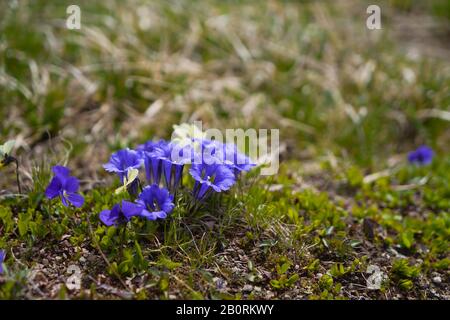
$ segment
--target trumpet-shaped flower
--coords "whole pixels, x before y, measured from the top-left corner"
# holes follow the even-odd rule
[[[142,159],[139,152],[132,150],[128,149],[123,149],[116,152],[111,155],[109,162],[103,165],[104,169],[109,172],[117,173],[120,179],[122,183],[127,176],[129,170],[134,169],[139,169],[142,164]]]
[[[84,202],[84,198],[77,193],[79,188],[79,183],[78,179],[70,175],[70,170],[63,166],[54,166],[52,169],[54,176],[52,179],[45,192],[46,198],[52,199],[59,196],[64,206],[68,206],[70,203],[76,207],[81,207]]]
[[[156,142],[152,140],[150,140],[142,144],[137,146],[136,151],[139,152],[150,152],[154,151],[154,148],[160,143],[164,142],[164,140],[161,140]]]
[[[408,161],[411,163],[421,165],[427,165],[431,163],[433,158],[434,154],[433,150],[430,147],[426,146],[420,146],[420,147],[413,151],[409,153],[408,157]]]
[[[191,162],[190,146],[185,146],[175,143],[169,143],[165,142],[158,145],[153,152],[147,153],[145,155],[145,160],[147,176],[149,176],[151,172],[154,178],[152,182],[158,183],[162,172],[164,173],[165,182],[167,187],[171,190],[174,191],[180,183],[184,165]]]
[[[165,149],[168,143],[162,139],[157,142],[149,141],[142,145],[137,148],[141,153],[144,161],[145,170],[147,179],[150,184],[159,184],[161,176],[162,168],[162,161],[158,158],[161,153],[160,149]]]
[[[123,206],[122,209],[123,213],[129,215],[137,215],[145,218],[149,220],[163,219],[173,210],[174,206],[173,200],[173,196],[169,194],[168,190],[164,188],[160,188],[154,184],[144,188],[135,203],[127,203],[127,207]]]
[[[251,159],[243,153],[239,152],[237,146],[233,144],[224,144],[224,149],[225,157],[226,161],[232,162],[230,164],[230,166],[236,171],[234,172],[239,173],[243,171],[248,171],[257,164],[253,163]]]
[[[190,170],[190,174],[196,181],[194,188],[194,194],[198,199],[202,199],[209,190],[213,190],[216,192],[220,192],[225,191],[229,189],[234,185],[235,181],[235,176],[233,172],[230,168],[225,165],[215,164],[207,165],[209,164],[193,164]]]
[[[5,252],[4,250],[0,250],[0,274],[4,273],[3,272],[3,264],[5,257]]]
[[[99,215],[100,220],[107,226],[116,225],[127,222],[134,216],[139,216],[140,211],[135,208],[134,204],[128,201],[123,200],[121,204],[115,204],[111,210],[103,210]]]
[[[255,166],[251,159],[244,154],[238,151],[237,145],[230,143],[224,143],[217,141],[203,140],[202,145],[202,152],[203,150],[202,158],[206,163],[208,159],[215,158],[211,163],[216,163],[223,164],[229,167],[234,171],[236,175],[242,171],[248,171]]]

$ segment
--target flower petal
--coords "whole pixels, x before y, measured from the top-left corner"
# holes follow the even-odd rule
[[[66,196],[62,194],[61,197],[62,204],[67,207],[69,206],[68,200],[67,200]]]
[[[206,182],[201,184],[200,189],[198,193],[197,198],[201,199],[206,193],[210,187],[210,184]]]
[[[106,171],[110,172],[114,172],[123,171],[116,168],[118,167],[114,164],[110,162],[111,163],[107,163],[103,165],[103,167]]]
[[[126,219],[130,221],[131,217],[140,215],[141,213],[145,208],[137,204],[127,201],[123,200],[125,201],[122,201],[122,211]]]
[[[50,183],[47,187],[45,191],[45,194],[47,198],[52,199],[58,196],[62,190],[62,184],[59,178],[57,177],[53,177]]]
[[[99,217],[102,222],[106,225],[109,226],[114,225],[118,218],[118,215],[116,216],[112,214],[112,210],[104,210],[100,212]]]
[[[68,193],[67,196],[68,201],[73,205],[78,208],[82,207],[84,203],[84,197],[79,194],[75,193]]]
[[[106,225],[109,226],[116,224],[120,222],[119,220],[121,217],[121,213],[122,213],[120,204],[115,204],[111,210],[103,210],[99,215],[100,220]]]
[[[63,185],[64,190],[68,192],[69,193],[74,193],[78,191],[79,187],[79,181],[77,178],[73,177],[68,177],[64,182],[64,187]]]
[[[70,174],[70,169],[69,169],[66,167],[57,165],[52,168],[53,173],[57,176],[64,177],[68,177]]]
[[[195,179],[193,180],[200,181],[198,182],[202,181],[201,173],[202,171],[202,165],[197,164],[193,164],[190,169],[189,171],[190,175]]]
[[[168,214],[169,213],[174,209],[173,196],[169,194],[167,190],[165,189],[163,189],[159,194],[157,197],[158,204],[161,210],[162,210]]]
[[[154,216],[160,219],[165,219],[167,217],[167,213],[165,211],[161,210],[162,211],[157,211],[153,212]]]
[[[146,218],[148,220],[156,220],[157,218],[156,212],[151,212],[145,209],[140,213],[140,216]]]
[[[5,252],[4,250],[0,250],[0,274],[4,273],[3,272],[3,264],[5,257]]]

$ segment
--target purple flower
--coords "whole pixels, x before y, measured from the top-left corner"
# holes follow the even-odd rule
[[[109,172],[117,173],[122,183],[127,175],[128,171],[132,169],[139,169],[142,164],[142,159],[139,152],[132,150],[128,149],[123,149],[116,152],[111,155],[109,162],[103,165],[104,169]]]
[[[123,200],[121,204],[115,204],[111,210],[103,210],[99,215],[100,220],[107,226],[118,225],[118,224],[128,222],[132,216],[139,216],[140,211],[136,209],[133,203]]]
[[[194,150],[192,157],[192,164],[207,164],[209,165],[214,164],[224,164],[225,157],[223,153],[223,144],[219,143],[220,142],[204,139],[197,139],[196,142],[200,145],[192,150]]]
[[[423,145],[408,154],[408,161],[411,163],[421,165],[427,165],[431,163],[433,158],[434,154],[433,150],[430,147]]]
[[[52,179],[45,192],[46,198],[53,199],[59,196],[63,204],[66,208],[70,203],[76,207],[81,207],[84,202],[84,198],[77,193],[79,188],[79,183],[78,179],[70,175],[70,170],[63,166],[54,166],[52,170],[55,176]]]
[[[144,160],[145,171],[147,179],[150,184],[159,184],[161,176],[162,168],[162,162],[159,158],[159,156],[162,152],[160,151],[167,147],[168,142],[161,140],[157,142],[149,141],[144,144],[138,147],[138,149],[141,153]]]
[[[3,272],[3,263],[5,258],[5,254],[6,255],[4,250],[0,250],[0,274],[4,273]]]
[[[166,218],[169,213],[173,210],[174,206],[173,200],[173,196],[169,194],[168,190],[164,188],[160,188],[154,184],[144,188],[135,203],[128,203],[126,207],[124,205],[122,209],[125,214],[132,215],[137,215],[145,218],[149,220],[155,220],[158,218],[162,219]]]
[[[145,153],[145,162],[147,177],[150,182],[158,184],[162,171],[164,174],[165,182],[168,189],[172,191],[176,190],[181,180],[184,165],[192,161],[189,146],[182,147],[181,145],[174,143],[169,143],[161,140],[158,145],[154,147],[154,151]],[[149,179],[150,175],[154,179]]]
[[[225,191],[231,188],[231,187],[235,182],[235,176],[233,172],[230,168],[225,165],[213,164],[210,165],[206,164],[193,164],[190,170],[190,174],[196,181],[194,188],[194,194],[198,199],[202,199],[205,195],[207,191],[211,189],[217,192]]]
[[[212,145],[214,149],[212,155],[216,157],[222,163],[233,169],[236,175],[243,171],[248,171],[256,165],[244,154],[238,151],[237,145],[230,143],[223,143],[216,141],[210,141],[209,143],[210,149]]]
[[[232,163],[231,167],[238,173],[244,171],[246,172],[250,170],[253,167],[257,165],[251,161],[251,159],[244,154],[238,151],[237,147],[235,145],[231,144],[226,144],[225,149],[226,147],[226,159],[231,159]]]
[[[148,141],[143,144],[137,146],[136,151],[139,152],[154,152],[152,151],[156,150],[154,149],[162,144],[168,143],[165,140],[161,139],[161,140],[154,142],[156,141],[150,140]]]

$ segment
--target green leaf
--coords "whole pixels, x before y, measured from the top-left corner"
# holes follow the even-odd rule
[[[333,284],[334,282],[332,277],[326,274],[325,274],[320,278],[319,283],[319,287],[323,290],[330,290],[333,286]]]
[[[271,286],[276,289],[280,289],[282,287],[279,281],[278,280],[274,280],[274,279],[270,281]]]
[[[288,285],[286,286],[291,286],[296,283],[299,279],[299,275],[297,274],[295,274],[291,276],[288,280],[286,284]]]
[[[136,265],[141,268],[145,268],[147,266],[147,262],[144,257],[142,253],[142,250],[138,242],[136,240],[135,243],[135,249],[136,253],[135,258],[135,265]]]
[[[124,180],[124,182],[123,186],[120,187],[115,190],[115,194],[119,194],[124,192],[126,191],[128,186],[137,178],[139,173],[138,169],[132,169],[128,171],[127,176]]]
[[[22,237],[24,237],[27,233],[29,229],[29,224],[31,220],[32,216],[32,214],[30,210],[28,211],[19,213],[18,223],[19,235]]]
[[[278,274],[285,274],[287,272],[291,265],[289,262],[286,262],[281,265],[281,266],[278,270]]]
[[[406,231],[408,232],[403,232],[401,235],[401,245],[408,249],[410,249],[412,246],[414,242],[414,234],[411,232]]]
[[[159,282],[159,286],[161,291],[167,291],[167,290],[169,286],[169,280],[167,278],[163,277],[164,278],[161,278]]]
[[[181,266],[183,264],[176,262],[175,262],[168,258],[167,257],[161,256],[158,261],[158,265],[159,264],[170,270],[173,270]]]
[[[399,281],[399,285],[400,289],[407,291],[410,291],[413,287],[414,285],[412,281],[408,279],[402,279]]]

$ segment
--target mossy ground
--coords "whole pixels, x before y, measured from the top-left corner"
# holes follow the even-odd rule
[[[16,298],[259,299],[449,299],[450,181],[449,131],[450,81],[448,22],[440,0],[419,5],[409,1],[387,1],[382,4],[383,31],[368,31],[365,26],[367,4],[363,1],[315,2],[274,1],[262,2],[182,1],[158,1],[145,5],[142,0],[101,2],[81,1],[82,30],[74,31],[64,28],[67,2],[22,1],[0,4],[0,131],[2,140],[16,139],[21,178],[26,193],[17,196],[13,167],[2,170],[0,178],[0,247],[7,250],[6,271],[0,278],[0,299]],[[125,226],[107,228],[98,220],[98,213],[120,200],[113,194],[118,182],[100,167],[113,151],[154,138],[169,138],[173,124],[201,119],[207,128],[280,128],[281,168],[277,176],[261,177],[257,169],[248,174],[231,190],[194,213],[187,210],[186,199],[180,196],[175,211],[165,221],[149,222],[136,219]],[[50,177],[50,166],[66,163],[81,180],[86,202],[82,209],[67,208],[42,196]],[[407,164],[407,152],[422,144],[428,144],[437,152],[432,164],[423,168]],[[378,266],[385,276],[379,291],[367,289],[368,266]],[[82,290],[70,290],[65,287],[71,264],[81,268]],[[429,21],[417,36],[404,37],[405,28],[413,28],[417,21]]]

